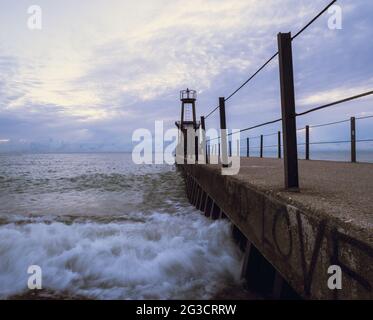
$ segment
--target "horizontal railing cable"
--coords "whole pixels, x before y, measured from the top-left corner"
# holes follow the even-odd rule
[[[352,120],[348,119],[346,120],[344,120],[332,122],[322,124],[314,125],[310,125],[309,128],[316,128],[328,126],[342,123],[350,122]]]
[[[261,66],[246,80],[235,90],[226,98],[225,97],[225,101],[228,101],[244,87],[253,79],[254,79],[256,75],[260,73],[272,60],[278,56],[278,51],[275,53]],[[296,38],[315,22],[318,18],[330,8],[337,0],[334,0],[330,3],[311,20],[301,29],[292,37],[292,41]],[[219,107],[220,106],[216,106],[210,113],[205,116],[205,120],[206,119],[212,115]]]
[[[339,141],[326,141],[310,142],[309,145],[314,145],[331,144],[338,144],[347,143],[351,143],[351,140],[343,140]],[[278,147],[278,145],[266,145],[262,147],[260,146],[254,146],[250,147],[251,149],[272,148]],[[366,142],[373,142],[373,139],[359,139],[361,140],[356,140],[357,143]],[[299,143],[296,145],[300,146],[304,146],[307,144],[305,143]],[[283,146],[280,147],[283,148]]]
[[[278,132],[274,132],[276,133],[266,134],[262,136],[264,137],[277,136],[278,134]]]
[[[264,126],[271,124],[273,124],[282,121],[282,118],[281,118],[266,122],[250,127],[242,129],[234,133],[233,132],[228,134],[227,133],[227,137],[231,136],[236,133],[240,133],[251,130]],[[213,141],[221,138],[219,136],[218,138],[214,138],[206,141],[207,142]]]
[[[205,116],[205,120],[206,119],[212,115],[219,107],[220,106],[218,106],[214,108],[209,114]]]
[[[333,5],[338,1],[336,0],[334,0],[331,2],[321,11],[308,23],[299,31],[293,36],[292,35],[292,40],[293,40],[299,36],[302,33],[310,26],[323,14]]]
[[[373,115],[369,116],[356,117],[356,120],[361,120],[366,119],[373,118]]]
[[[326,123],[313,125],[309,125],[309,128],[316,128],[328,126],[333,125],[350,122],[352,120],[350,119],[347,119],[343,120]],[[356,120],[361,120],[366,119],[373,118],[373,115],[369,116],[355,117]],[[297,131],[303,131],[307,128],[305,127],[297,129]]]
[[[210,139],[206,141],[206,143],[217,140],[218,140],[222,137],[218,136],[220,137]]]
[[[337,124],[346,123],[352,121],[349,119],[345,119],[347,120],[343,120],[326,123],[313,125],[310,125],[309,128],[316,128],[328,126]],[[243,129],[239,131],[240,133],[246,131],[250,130],[266,125],[278,122],[282,120],[283,119],[277,119],[275,120],[263,123],[258,125]],[[373,118],[373,114],[369,116],[355,117],[356,120],[361,120],[366,119]],[[264,137],[268,137],[278,135],[278,132],[274,132],[276,133],[273,133],[262,135]],[[247,137],[248,139],[252,140],[261,138],[261,134],[257,136]],[[219,136],[218,138],[214,138],[206,141],[206,142],[213,141],[221,138]],[[301,128],[298,128],[297,131],[303,131],[307,128],[305,127]],[[231,133],[226,136],[231,136],[234,134],[232,133]]]
[[[242,129],[239,131],[240,133],[251,130],[264,126],[271,124],[272,124],[282,121],[282,118],[280,118],[275,120],[274,120],[263,123],[257,125]],[[232,133],[228,134],[228,136],[230,136],[234,134],[235,133]]]
[[[361,140],[356,140],[356,142],[373,142],[373,139],[359,139]]]
[[[261,138],[260,134],[259,136],[247,137],[252,140],[256,139],[260,139]]]
[[[239,91],[245,86],[261,71],[278,55],[278,51],[272,55],[256,72],[252,75],[240,86],[232,93],[224,100],[227,101],[230,99]],[[302,33],[310,26],[338,0],[334,0],[330,3],[321,11],[309,22],[300,30],[292,37],[292,41],[296,38]]]
[[[270,57],[256,72],[252,75],[239,87],[224,100],[227,101],[230,99],[239,91],[245,86],[261,71],[278,55],[278,51]]]
[[[350,97],[340,100],[330,103],[317,107],[316,107],[300,113],[296,113],[296,116],[302,116],[316,111],[331,107],[342,103],[350,101],[367,96],[373,94],[373,91],[369,91],[364,93]]]
[[[353,141],[349,140],[342,140],[340,141],[327,141],[311,142],[308,144],[313,145],[332,144],[350,143]],[[373,139],[359,139],[361,140],[356,140],[357,144],[359,142],[373,142]],[[300,143],[302,144],[297,144],[300,145],[306,145],[306,143]]]
[[[330,144],[351,143],[350,142],[352,141],[350,140],[342,140],[338,141],[324,141],[314,142],[310,142],[309,145]],[[373,142],[373,139],[360,139],[355,141],[358,143],[365,142]],[[272,145],[268,146],[263,146],[263,148],[267,148],[278,147],[278,145]],[[299,143],[296,145],[301,146],[303,146],[307,144],[305,143]],[[208,142],[216,140],[220,138],[219,136],[219,138],[215,138],[207,141]],[[261,148],[259,147],[250,147],[254,149],[257,148]]]
[[[263,150],[265,148],[271,148],[278,147],[278,145],[269,145],[267,146],[263,146]],[[252,147],[249,148],[253,149],[261,149],[261,147],[259,146],[256,146]]]

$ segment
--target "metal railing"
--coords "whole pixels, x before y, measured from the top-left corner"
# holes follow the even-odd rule
[[[296,118],[321,110],[339,105],[343,103],[362,98],[373,94],[373,91],[369,91],[316,107],[297,113],[295,107],[292,42],[306,30],[338,0],[335,0],[330,3],[293,36],[289,33],[279,33],[277,37],[278,45],[278,51],[274,54],[249,77],[235,90],[225,98],[220,96],[218,106],[213,108],[207,115],[201,117],[202,129],[206,130],[206,120],[219,109],[220,117],[220,130],[226,130],[226,123],[225,104],[235,95],[250,82],[273,60],[278,56],[279,62],[281,100],[281,118],[275,119],[241,129],[239,133],[246,132],[276,123],[282,123],[282,131],[280,131],[266,135],[260,135],[251,139],[260,139],[260,157],[263,157],[264,149],[277,147],[278,157],[284,159],[284,169],[285,187],[288,189],[299,190],[298,162],[298,151],[297,147],[301,145],[305,145],[305,158],[310,160],[310,145],[337,143],[351,143],[351,161],[356,163],[356,143],[373,141],[373,139],[356,139],[356,120],[360,119],[373,118],[373,116],[361,117],[353,117],[348,120],[344,120],[310,126],[300,129],[296,129]],[[318,127],[331,125],[350,121],[351,125],[351,139],[340,141],[310,141],[310,128],[314,128]],[[221,156],[223,166],[227,166],[228,160],[227,161],[228,154],[232,156],[232,149],[231,142],[226,139],[234,133],[228,133],[206,141],[206,152],[209,156],[212,150]],[[269,145],[264,145],[264,136],[278,136],[277,144]],[[304,129],[306,133],[306,143],[297,143],[297,132]],[[247,138],[247,156],[250,156],[250,139],[251,138]],[[212,145],[211,142],[218,140],[218,142]]]
[[[305,127],[297,129],[297,132],[305,131],[305,143],[297,143],[297,146],[304,146],[305,150],[304,159],[310,160],[311,158],[310,146],[314,145],[337,144],[344,144],[349,143],[351,144],[350,149],[351,162],[356,162],[357,156],[357,152],[356,143],[373,142],[373,138],[363,139],[358,139],[356,134],[357,130],[356,121],[360,120],[373,118],[373,116],[363,116],[359,117],[352,117],[349,119],[313,125],[306,125]],[[270,134],[263,134],[256,136],[246,137],[244,141],[246,144],[246,158],[251,156],[250,150],[259,150],[259,157],[264,158],[264,149],[277,148],[277,157],[281,160],[283,151],[282,144],[282,131],[278,131]],[[343,123],[350,123],[350,140],[317,141],[311,141],[310,136],[310,129],[331,126]],[[212,145],[211,151],[212,149],[213,154],[220,155],[220,151],[216,152],[220,149],[220,137],[209,140],[209,142],[218,140],[218,142]],[[277,135],[277,143],[269,145],[264,144],[265,137],[273,137]],[[260,145],[258,146],[250,147],[252,140],[260,140]],[[231,145],[229,141],[229,155],[232,156]]]

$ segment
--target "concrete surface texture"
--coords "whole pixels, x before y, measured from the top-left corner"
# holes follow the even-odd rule
[[[299,160],[300,193],[284,191],[284,184],[283,161],[279,159],[259,158],[241,158],[241,168],[239,174],[236,178],[246,182],[266,192],[273,192],[290,203],[295,203],[303,208],[323,214],[327,213],[331,218],[334,217],[363,229],[368,229],[372,234],[373,228],[373,164],[369,163],[351,163],[327,161],[315,161]]]
[[[300,185],[300,192],[287,192],[284,188],[283,159],[242,158],[240,173],[234,176],[222,176],[219,165],[186,165],[182,166],[187,177],[192,177],[198,184],[224,212],[232,222],[275,268],[298,293],[307,299],[372,299],[373,273],[372,209],[373,181],[373,164],[360,164],[320,161],[299,161]],[[330,290],[327,283],[330,276],[328,270],[331,265],[339,265],[343,274],[343,290]]]

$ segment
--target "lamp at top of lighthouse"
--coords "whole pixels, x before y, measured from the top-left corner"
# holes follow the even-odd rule
[[[196,100],[197,94],[195,90],[191,90],[188,88],[185,90],[180,91],[180,100],[183,102],[188,103],[195,102]]]

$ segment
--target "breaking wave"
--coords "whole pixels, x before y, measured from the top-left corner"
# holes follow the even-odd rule
[[[134,166],[129,155],[117,154],[75,154],[71,155],[18,155],[0,156],[0,298],[28,297],[27,281],[29,276],[26,271],[30,265],[39,265],[42,269],[42,289],[40,295],[44,298],[135,299],[208,299],[229,287],[240,285],[239,275],[242,255],[231,239],[231,225],[226,221],[210,221],[189,205],[185,195],[185,187],[182,177],[172,166]]]
[[[0,227],[0,298],[6,298],[27,292],[28,265],[40,265],[43,273],[43,288],[51,292],[63,292],[71,297],[78,296],[96,299],[208,299],[221,290],[230,285],[239,283],[239,270],[241,254],[231,240],[230,225],[225,221],[212,222],[197,213],[191,212],[187,215],[179,215],[171,217],[166,214],[155,213],[145,219],[140,215],[138,221],[127,221],[100,223],[94,221],[81,223],[74,222],[70,224],[58,222],[9,223]]]

